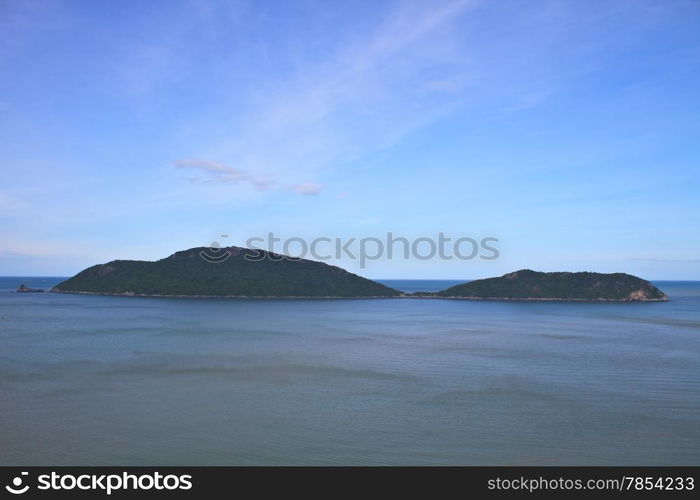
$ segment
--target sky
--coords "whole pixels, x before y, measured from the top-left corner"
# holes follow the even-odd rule
[[[272,233],[281,238],[384,238],[388,232],[408,239],[449,237],[497,238],[498,259],[382,258],[364,263],[346,257],[327,261],[367,277],[467,279],[498,275],[518,269],[627,272],[649,279],[700,279],[700,1],[482,1],[217,1],[213,0],[119,1],[1,0],[0,5],[0,276],[71,276],[86,267],[116,259],[158,260],[179,250],[211,244],[244,246],[247,239]]]

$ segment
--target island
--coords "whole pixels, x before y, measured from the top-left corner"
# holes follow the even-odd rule
[[[291,257],[266,251],[232,246],[215,250],[199,247],[177,252],[159,261],[117,260],[93,266],[58,284],[50,291],[63,293],[139,296],[261,298],[398,298],[483,300],[652,302],[667,301],[668,297],[650,282],[625,273],[606,274],[591,272],[538,272],[526,269],[493,278],[474,280],[436,292],[404,293],[379,283],[351,273],[339,267],[320,262]],[[25,287],[24,291],[35,291]]]
[[[32,288],[28,287],[24,284],[22,284],[15,290],[19,293],[33,293],[44,292],[44,290],[42,289]]]
[[[343,298],[390,297],[401,296],[400,292],[384,285],[351,273],[339,267],[311,260],[294,258],[266,251],[232,246],[218,249],[214,253],[210,248],[199,247],[177,252],[166,258],[156,261],[118,260],[90,267],[53,287],[52,292],[141,296],[233,297],[270,298]]]
[[[638,277],[623,273],[615,273],[607,274],[591,272],[537,272],[526,268],[499,277],[476,280],[451,287],[435,294],[439,297],[447,298],[505,300],[536,300],[599,301],[649,302],[667,301],[668,297],[654,285]]]

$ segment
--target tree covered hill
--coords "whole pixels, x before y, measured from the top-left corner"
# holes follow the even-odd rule
[[[215,263],[206,257],[212,250],[202,247],[177,252],[166,258],[156,261],[116,260],[108,263],[93,266],[54,287],[54,292],[71,292],[136,295],[277,297],[389,297],[401,295],[398,291],[328,264],[302,259],[294,259],[270,252],[234,247],[222,248],[216,255],[226,257]]]
[[[669,299],[664,293],[648,281],[625,273],[606,274],[589,272],[538,272],[530,270],[521,270],[498,277],[477,280],[454,286],[440,292],[436,295],[443,297],[497,299],[526,299],[597,300],[638,301],[664,301]]]

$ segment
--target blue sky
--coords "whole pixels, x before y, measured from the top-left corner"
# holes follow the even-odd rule
[[[346,1],[62,1],[7,0],[0,5],[0,275],[71,275],[87,266],[117,258],[155,259],[215,240],[240,245],[248,238],[272,231],[282,237],[381,237],[388,231],[408,238],[450,236],[499,237],[500,258],[495,261],[379,260],[361,270],[355,261],[332,262],[374,278],[473,278],[501,274],[516,269],[622,271],[653,279],[700,279],[700,4],[696,1]]]

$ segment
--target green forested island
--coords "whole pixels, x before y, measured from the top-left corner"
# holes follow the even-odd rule
[[[450,298],[531,300],[585,300],[589,301],[602,300],[627,301],[667,301],[667,297],[662,291],[646,280],[624,273],[607,274],[588,272],[538,272],[530,270],[521,270],[498,277],[472,281],[451,287],[438,293],[438,296]]]
[[[214,260],[208,257],[210,249],[201,247],[177,252],[166,258],[156,261],[118,260],[90,267],[53,288],[52,292],[146,296],[242,297],[285,297],[310,298],[333,297],[341,298],[388,297],[513,300],[652,301],[668,301],[665,294],[648,281],[623,273],[606,274],[587,272],[553,272],[549,273],[521,270],[500,277],[477,280],[454,286],[439,292],[420,292],[405,294],[384,285],[348,272],[338,267],[319,262],[293,258],[265,251],[234,247],[221,249]]]
[[[302,259],[294,259],[269,252],[235,247],[224,248],[217,252],[217,258],[209,260],[210,249],[200,247],[178,252],[166,258],[156,261],[117,260],[104,264],[93,266],[54,287],[52,291],[61,292],[131,295],[192,296],[248,297],[385,297],[400,296],[400,292],[381,284],[348,272],[341,268],[323,263]]]

